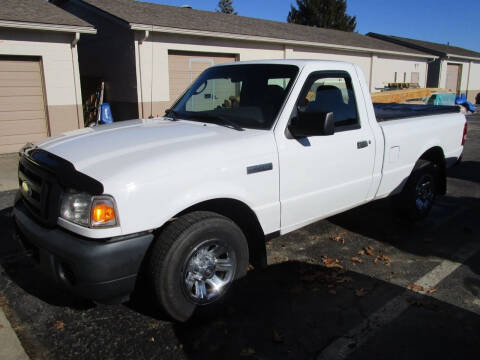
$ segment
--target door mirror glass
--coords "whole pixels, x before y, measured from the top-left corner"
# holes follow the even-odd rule
[[[335,126],[334,121],[334,114],[331,112],[327,113],[317,112],[306,112],[298,111],[297,116],[291,119],[288,129],[293,137],[297,138],[301,138],[313,136],[326,136],[333,135]]]

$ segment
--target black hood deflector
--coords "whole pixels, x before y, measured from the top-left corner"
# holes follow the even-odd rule
[[[28,159],[23,159],[33,163],[49,172],[56,177],[60,185],[65,189],[73,189],[82,192],[86,192],[92,195],[99,195],[103,194],[104,190],[102,183],[87,175],[76,170],[72,163],[60,157],[42,149],[35,148],[25,151],[25,154],[21,154],[20,162],[24,156]]]

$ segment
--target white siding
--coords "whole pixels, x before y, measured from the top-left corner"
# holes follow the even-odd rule
[[[137,57],[137,68],[138,94],[139,102],[155,102],[171,101],[170,97],[168,63],[168,50],[178,51],[210,53],[220,54],[235,55],[241,61],[264,59],[279,59],[284,58],[284,47],[280,45],[265,44],[217,39],[213,41],[210,39],[185,36],[151,33],[148,39],[142,42],[138,41],[144,36],[143,32],[137,32],[135,39],[135,45]]]
[[[473,62],[471,63],[472,67],[471,66],[470,76],[469,89],[474,90],[480,90],[480,61],[478,62]]]
[[[403,82],[405,72],[406,74],[406,82],[411,82],[411,76],[412,72],[419,72],[419,83],[420,87],[425,87],[426,83],[427,63],[426,59],[405,58],[381,55],[378,55],[375,62],[372,80],[373,85],[372,88],[372,92],[377,91],[387,85],[387,84],[395,81],[395,73],[397,73],[397,82]]]
[[[144,31],[136,31],[135,36],[135,45],[137,81],[137,90],[139,102],[140,116],[149,116],[141,108],[148,107],[147,103],[154,103],[171,101],[170,96],[169,82],[168,51],[181,51],[235,55],[241,61],[267,59],[281,59],[285,58],[333,60],[350,62],[358,64],[364,72],[368,84],[373,79],[373,89],[385,86],[388,82],[392,82],[395,71],[408,73],[407,80],[411,78],[411,72],[419,72],[420,85],[425,87],[427,64],[427,59],[376,55],[365,53],[324,49],[312,47],[266,43],[247,41],[200,37],[159,33],[150,33],[148,39],[142,41],[145,35]]]
[[[367,54],[364,55],[351,52],[342,52],[331,50],[324,50],[313,48],[297,47],[293,48],[293,52],[291,58],[302,59],[308,59],[329,60],[342,61],[354,63],[358,64],[361,68],[365,75],[367,82],[369,82],[370,77],[371,59],[371,55]]]
[[[70,46],[75,34],[49,31],[38,31],[14,29],[0,29],[0,55],[38,57],[41,61],[44,80],[46,100],[50,125],[51,135],[56,135],[64,131],[75,129],[83,125],[83,115],[81,111],[82,100],[79,80],[78,61],[76,49]]]
[[[473,102],[475,102],[477,94],[480,92],[480,61],[468,61],[461,59],[452,58],[447,60],[442,60],[442,64],[440,82],[440,88],[446,88],[446,76],[447,64],[457,64],[461,65],[461,78],[460,91],[463,93],[468,93],[468,99]],[[470,77],[468,76],[470,72]]]
[[[75,92],[71,44],[74,34],[63,34],[55,32],[48,32],[17,30],[10,30],[2,29],[0,32],[0,55],[7,55],[30,56],[37,56],[42,58],[43,68],[48,105],[69,105],[76,104],[77,99],[81,104],[81,96]]]

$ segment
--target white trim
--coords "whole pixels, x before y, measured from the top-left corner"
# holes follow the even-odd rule
[[[438,87],[439,88],[446,88],[446,73],[445,75],[445,79],[443,77],[443,68],[444,70],[446,63],[447,65],[447,60],[443,59],[440,60],[439,68]],[[443,83],[444,81],[445,80],[445,83]]]
[[[449,59],[456,59],[454,58],[462,59],[466,59],[472,61],[480,61],[480,57],[474,57],[464,56],[453,54],[448,54],[445,56]]]
[[[374,83],[374,75],[375,63],[377,59],[377,56],[374,54],[371,55],[370,66],[370,70],[369,83],[369,87],[370,93],[374,92],[375,88],[374,87],[373,81]]]
[[[83,114],[81,110],[82,108],[82,98],[80,82],[80,75],[78,59],[78,48],[72,43],[71,49],[73,78],[74,84],[75,104],[77,116],[77,124],[79,129],[84,127],[84,123]],[[80,38],[80,34],[76,33],[74,41],[78,42]]]
[[[216,32],[195,30],[149,25],[130,23],[130,28],[133,30],[139,30],[143,31],[148,30],[158,32],[185,35],[222,38],[249,41],[283,44],[287,44],[305,46],[327,48],[339,50],[356,51],[354,52],[385,54],[406,56],[409,57],[436,59],[438,57],[433,55],[408,53],[393,51],[351,46],[316,42],[302,41],[282,39],[248,35]]]
[[[471,69],[472,65],[472,61],[469,62],[469,63],[467,79],[466,90],[466,96],[468,101],[468,97],[469,93],[468,95],[470,88],[469,90],[470,85]]]
[[[72,48],[77,46],[75,45],[77,45],[79,40],[80,40],[80,35],[82,35],[78,32],[76,32],[71,44]]]
[[[38,30],[54,31],[63,32],[68,32],[83,33],[96,34],[97,30],[95,28],[91,27],[76,26],[53,24],[35,23],[0,20],[0,27],[16,28]]]

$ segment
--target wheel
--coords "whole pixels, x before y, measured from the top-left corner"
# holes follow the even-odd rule
[[[398,199],[397,204],[402,212],[412,220],[421,220],[427,217],[433,205],[436,195],[436,189],[438,178],[438,169],[432,162],[425,160],[419,160],[415,166],[405,186]]]
[[[237,279],[244,276],[248,268],[249,253],[247,241],[241,229],[231,220],[215,213],[199,211],[190,213],[180,217],[170,224],[159,234],[154,242],[149,263],[149,276],[156,300],[159,305],[169,316],[178,321],[186,321],[192,316],[197,306],[212,306],[220,301],[227,292],[232,283]]]

